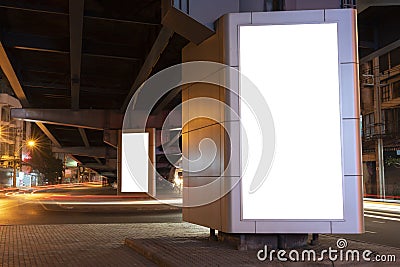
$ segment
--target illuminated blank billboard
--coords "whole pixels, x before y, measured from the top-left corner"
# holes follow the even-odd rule
[[[251,111],[242,101],[241,106],[241,121],[249,138],[241,142],[248,142],[248,161],[246,166],[242,161],[242,219],[327,220],[344,220],[342,156],[338,45],[338,23],[322,23],[320,24],[264,25],[239,26],[239,70],[253,82],[264,97],[271,111],[275,129],[275,154],[269,173],[261,187],[254,192],[250,192],[250,186],[258,164],[264,164],[260,160],[262,140],[256,121],[252,120]],[[241,99],[246,99],[251,92],[242,83],[240,89]]]
[[[149,157],[149,133],[122,133],[122,142],[123,146],[121,162],[121,192],[125,193],[132,192],[148,192],[149,178],[149,167],[148,163]]]
[[[204,172],[184,172],[185,184],[190,189],[183,192],[183,220],[228,233],[252,234],[285,233],[360,233],[364,231],[361,146],[357,40],[357,11],[353,9],[327,9],[290,11],[228,13],[215,22],[217,33],[198,45],[188,44],[182,51],[183,61],[191,65],[195,59],[203,63],[219,62],[225,65],[217,67],[230,73],[218,73],[211,67],[198,68],[195,73],[222,83],[219,88],[204,82],[189,86],[182,91],[182,98],[188,102],[200,98],[218,99],[230,108],[214,109],[207,105],[196,108],[188,103],[182,109],[182,116],[208,117],[208,110],[215,111],[221,118],[220,126],[201,127],[193,123],[194,130],[187,130],[181,142],[185,155],[199,155],[199,140],[216,139],[218,153],[213,165]],[[205,200],[202,205],[190,206],[197,199]],[[182,76],[186,80],[194,78],[185,71]],[[204,184],[211,185],[213,190],[203,191]],[[211,197],[214,191],[220,193],[221,199]]]

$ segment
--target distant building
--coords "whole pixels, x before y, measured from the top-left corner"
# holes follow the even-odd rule
[[[363,146],[363,167],[365,196],[390,199],[400,199],[400,24],[398,18],[400,7],[400,1],[360,1],[358,8],[360,71],[360,78]]]
[[[24,142],[30,138],[31,134],[31,126],[30,122],[26,122],[19,120],[14,120],[10,118],[10,112],[12,108],[21,108],[21,105],[18,99],[10,95],[12,91],[6,79],[0,70],[0,187],[11,187],[13,184],[13,179],[15,175],[16,186],[32,186],[38,183],[39,174],[33,171],[30,165],[23,162],[28,159],[31,155],[24,145]]]

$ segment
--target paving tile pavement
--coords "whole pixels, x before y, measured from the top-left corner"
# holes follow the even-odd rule
[[[163,266],[256,266],[260,265],[277,266],[342,266],[346,265],[369,266],[377,266],[377,262],[351,262],[331,262],[325,257],[324,261],[315,263],[305,262],[282,263],[275,259],[272,263],[267,261],[262,262],[257,259],[257,251],[239,251],[231,246],[208,240],[208,228],[186,223],[133,223],[129,224],[75,224],[53,225],[28,225],[0,226],[0,266],[140,266],[156,266],[155,264]],[[400,250],[393,248],[352,241],[348,240],[348,249],[368,249],[373,251],[374,255],[393,254],[397,256],[397,263],[386,263],[381,266],[397,266],[400,256]],[[319,253],[330,246],[336,248],[337,237],[321,236],[319,245],[311,247]],[[123,245],[125,240],[128,245]]]
[[[338,241],[339,237],[327,235],[321,235],[319,239],[319,244],[312,246],[308,245],[304,247],[296,249],[300,256],[300,261],[294,262],[290,261],[282,262],[277,259],[276,252],[272,262],[268,258],[264,261],[257,260],[257,250],[239,251],[231,245],[223,244],[221,242],[209,240],[208,235],[208,229],[197,226],[193,226],[186,223],[182,223],[176,227],[172,228],[168,236],[159,235],[155,236],[148,235],[145,239],[136,235],[126,239],[126,245],[161,266],[266,266],[363,266],[399,266],[400,256],[400,249],[384,246],[351,240],[346,240],[347,244],[343,249],[338,249]],[[313,250],[316,254],[316,260],[309,260],[301,261],[301,255],[304,250]],[[395,256],[395,262],[391,261],[387,262],[378,262],[375,260],[377,255],[384,256]],[[332,256],[337,255],[337,260],[330,260],[327,251],[321,252],[329,249],[338,250],[338,253],[333,252]],[[367,255],[371,260],[370,262],[364,261],[362,257],[362,252],[370,249],[372,255]],[[352,260],[352,253],[346,255],[347,251],[351,252],[357,250],[360,256],[359,260]],[[340,260],[340,251],[343,251],[343,260]],[[287,249],[286,254],[286,259],[291,251]],[[162,225],[156,225],[161,228],[167,228]],[[197,235],[192,233],[197,231]],[[304,254],[306,259],[308,254]],[[345,260],[347,256],[350,260]]]
[[[123,245],[124,238],[128,235],[135,235],[139,229],[135,228],[133,224],[121,225],[123,224],[106,224],[102,225],[92,224],[82,225],[70,224],[63,225],[30,225],[0,226],[0,266],[8,266],[12,267],[17,266],[125,266],[157,266],[147,259]]]
[[[68,224],[46,225],[0,225],[0,267],[29,266],[94,266],[98,267],[105,266],[157,266],[153,263],[123,244],[127,237],[141,238],[182,237],[190,238],[195,237],[207,237],[207,228],[185,223],[131,223],[129,224]]]

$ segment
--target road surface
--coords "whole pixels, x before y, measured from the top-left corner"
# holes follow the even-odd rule
[[[61,224],[98,224],[121,223],[140,223],[163,222],[182,222],[181,210],[175,208],[166,210],[164,205],[153,205],[141,204],[144,200],[137,200],[129,198],[123,198],[119,199],[111,195],[109,189],[100,188],[88,185],[90,186],[79,186],[71,188],[56,187],[44,190],[33,192],[23,192],[3,194],[0,195],[0,225]],[[82,205],[81,200],[90,200],[87,204]],[[98,195],[105,192],[108,195]],[[102,203],[97,202],[100,199]],[[79,205],[73,205],[79,202]]]
[[[360,235],[341,235],[344,237],[354,240],[362,241],[370,243],[384,245],[393,247],[400,248],[400,204],[396,203],[386,203],[369,201],[365,201],[364,204],[365,212],[364,210],[365,218],[365,233]]]
[[[63,224],[99,224],[177,222],[182,222],[182,215],[180,209],[157,209],[158,205],[149,205],[147,200],[124,198],[116,198],[115,192],[109,188],[103,188],[90,185],[79,185],[70,188],[62,187],[56,187],[44,190],[14,194],[0,194],[0,225]],[[364,203],[365,209],[365,233],[360,235],[339,235],[347,239],[360,241],[400,248],[400,205],[393,203],[368,202]],[[115,200],[110,202],[109,198]]]

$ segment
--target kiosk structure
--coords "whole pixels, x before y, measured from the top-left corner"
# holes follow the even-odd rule
[[[187,123],[183,125],[182,136],[183,155],[187,160],[184,170],[183,217],[185,221],[201,225],[227,233],[253,234],[282,233],[358,233],[364,232],[362,192],[362,173],[356,15],[356,11],[351,9],[329,10],[233,13],[225,15],[216,22],[216,34],[198,45],[190,43],[182,51],[183,62],[208,61],[221,63],[236,71],[228,71],[219,77],[223,85],[196,83],[184,86],[182,93],[182,121]],[[199,168],[198,158],[205,154],[205,148],[214,149],[213,160],[207,167]],[[220,104],[207,106],[191,101],[198,98],[217,100]],[[204,115],[206,110],[217,113],[212,119]],[[249,82],[257,88],[257,99],[249,87]],[[264,120],[270,120],[269,114],[273,119],[267,123],[270,127],[263,128]],[[268,114],[259,114],[265,103]],[[259,166],[266,172],[259,177]],[[205,146],[206,142],[212,142],[213,146]],[[220,192],[220,198],[211,197]]]

